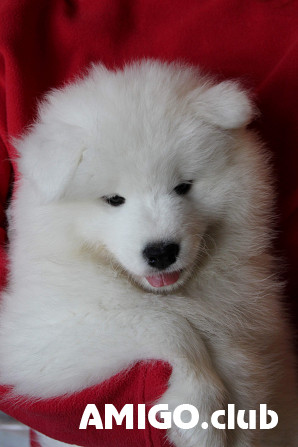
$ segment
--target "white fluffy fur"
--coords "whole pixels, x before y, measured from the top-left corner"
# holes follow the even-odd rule
[[[297,445],[295,430],[297,419],[294,359],[290,348],[289,333],[279,300],[280,286],[274,275],[274,264],[270,255],[272,202],[273,196],[267,159],[256,136],[244,126],[251,121],[254,111],[248,96],[232,81],[217,84],[194,69],[176,64],[142,61],[114,73],[96,65],[83,80],[50,93],[40,107],[38,119],[25,136],[15,142],[20,154],[19,167],[22,175],[10,213],[10,281],[2,298],[0,348],[0,381],[14,386],[14,392],[36,397],[48,397],[77,391],[101,381],[140,360],[163,359],[174,366],[169,388],[158,403],[169,403],[172,409],[183,402],[198,406],[202,421],[209,421],[212,412],[234,402],[239,409],[257,409],[262,402],[278,412],[280,422],[277,429],[264,431],[231,431],[227,433],[217,429],[169,430],[168,435],[177,447],[293,447]],[[174,240],[182,244],[178,259],[167,271],[183,270],[178,282],[161,290],[152,288],[144,277],[153,273],[141,254],[146,243],[158,240]],[[126,198],[126,203],[116,208],[105,203],[102,196],[118,194]],[[179,196],[173,190],[180,182],[193,180],[192,188],[186,196]]]

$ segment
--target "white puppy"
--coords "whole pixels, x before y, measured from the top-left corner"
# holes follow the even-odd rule
[[[279,414],[279,424],[274,430],[220,430],[212,427],[181,430],[173,425],[167,434],[177,447],[296,447],[294,428],[297,419],[294,362],[289,341],[289,334],[279,299],[280,289],[270,252],[271,238],[272,190],[267,158],[257,137],[246,128],[254,113],[249,97],[233,82],[217,83],[203,76],[195,68],[144,60],[114,72],[96,65],[84,79],[50,93],[40,107],[38,119],[23,138],[16,140],[21,176],[10,212],[10,275],[8,287],[2,297],[0,348],[0,382],[13,385],[16,393],[44,398],[77,391],[106,379],[135,362],[144,359],[162,359],[174,366],[169,387],[158,403],[168,403],[170,409],[185,403],[194,404],[200,412],[200,421],[210,421],[211,413],[233,403],[241,410],[258,409],[261,402]]]

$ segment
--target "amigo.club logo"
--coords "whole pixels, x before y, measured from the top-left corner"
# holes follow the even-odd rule
[[[126,404],[119,412],[113,404],[105,404],[104,419],[104,424],[95,404],[88,404],[85,409],[80,422],[80,429],[85,429],[89,426],[93,425],[97,429],[113,429],[113,422],[117,425],[121,425],[125,423],[125,429],[131,429],[136,428],[141,429],[145,429],[147,419],[153,427],[160,429],[169,429],[174,423],[178,428],[185,429],[191,429],[199,424],[203,430],[208,429],[210,423],[215,429],[233,429],[237,426],[242,429],[271,429],[277,426],[278,422],[278,416],[275,411],[267,409],[267,404],[260,404],[259,411],[255,410],[236,410],[234,404],[229,404],[227,410],[219,410],[214,412],[211,416],[210,421],[200,421],[200,415],[198,410],[195,406],[188,404],[184,404],[177,406],[173,412],[169,411],[167,404],[163,404],[152,406],[149,411],[147,417],[145,404],[137,404],[137,417],[135,416],[133,404]],[[184,414],[182,419],[182,412]]]

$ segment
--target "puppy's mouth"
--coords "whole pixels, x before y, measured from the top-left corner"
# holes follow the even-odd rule
[[[179,279],[180,277],[181,271],[173,271],[175,272],[166,273],[162,273],[145,277],[149,284],[153,287],[157,288],[169,286],[176,283]]]

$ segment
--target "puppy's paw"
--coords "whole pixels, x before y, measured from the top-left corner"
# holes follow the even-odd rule
[[[189,388],[189,384],[185,383],[172,383],[168,389],[158,402],[157,404],[168,405],[168,409],[172,415],[172,426],[168,430],[167,435],[169,440],[177,447],[226,447],[227,443],[225,430],[213,427],[211,423],[211,417],[214,411],[224,409],[224,390],[211,384],[196,383],[196,386]]]
[[[207,429],[203,429],[199,422],[198,426],[190,429],[183,429],[179,428],[173,424],[171,428],[167,432],[167,436],[170,441],[177,447],[226,447],[226,434],[224,430],[215,429],[210,424]]]

